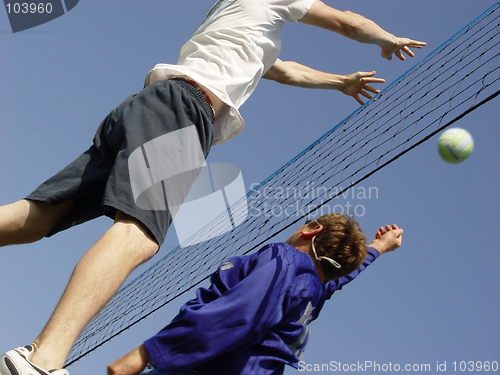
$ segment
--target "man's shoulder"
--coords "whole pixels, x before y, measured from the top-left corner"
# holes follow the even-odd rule
[[[274,242],[265,245],[257,252],[260,253],[266,251],[281,252],[296,251],[300,251],[293,246],[287,243],[283,242]]]
[[[300,251],[293,246],[283,242],[268,243],[252,254],[233,257],[227,259],[220,265],[219,270],[229,271],[240,275],[247,275],[263,267],[268,267],[272,265],[279,268],[281,273],[292,274],[301,274],[310,270],[314,270],[313,263],[308,255]]]
[[[231,257],[225,260],[220,266],[224,268],[236,268],[247,267],[250,269],[258,268],[278,258],[285,260],[288,264],[288,260],[293,258],[292,254],[294,254],[300,257],[302,253],[294,247],[286,243],[280,242],[266,244],[257,251],[248,255],[243,255]]]
[[[288,243],[282,242],[277,242],[273,243],[270,243],[264,246],[257,252],[254,255],[258,257],[268,257],[271,259],[278,257],[280,257],[291,262],[296,261],[300,259],[305,259],[309,257],[308,255],[300,251],[296,248]]]
[[[314,266],[309,255],[300,251],[292,245],[282,242],[276,242],[274,243],[270,243],[264,246],[257,252],[252,255],[262,261],[272,261],[273,259],[280,258],[280,261],[287,267],[288,271],[298,272],[300,270],[310,269],[314,271]]]

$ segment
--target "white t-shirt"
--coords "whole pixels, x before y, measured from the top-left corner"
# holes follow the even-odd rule
[[[237,135],[242,131],[244,123],[238,109],[244,103],[254,90],[260,78],[276,62],[281,46],[279,31],[285,23],[295,22],[302,18],[316,0],[219,0],[211,9],[195,34],[182,48],[177,65],[157,64],[146,79],[146,85],[159,80],[164,80],[173,75],[187,75],[209,89],[227,105],[218,115],[214,124],[214,144],[219,144]]]

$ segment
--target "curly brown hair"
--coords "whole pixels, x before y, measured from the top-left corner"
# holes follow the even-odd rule
[[[324,228],[319,234],[315,236],[314,243],[318,257],[324,256],[332,259],[341,265],[341,269],[333,266],[328,266],[327,262],[321,262],[324,275],[328,280],[334,280],[340,278],[349,274],[358,268],[365,259],[367,254],[366,236],[361,230],[359,224],[353,219],[339,213],[335,213],[322,216],[308,224],[312,227],[321,224]]]

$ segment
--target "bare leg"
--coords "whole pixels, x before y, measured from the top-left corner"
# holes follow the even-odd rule
[[[28,243],[37,241],[49,234],[59,218],[69,213],[73,208],[73,201],[68,201],[56,206],[47,203],[28,200],[23,199],[14,203],[0,207],[0,246]]]
[[[136,220],[118,211],[114,224],[88,251],[81,259],[76,266],[69,282],[53,314],[45,327],[33,344],[35,349],[30,361],[42,368],[48,370],[62,368],[72,346],[79,334],[90,320],[100,311],[116,292],[133,269],[153,256],[158,251],[158,245],[145,228]]]

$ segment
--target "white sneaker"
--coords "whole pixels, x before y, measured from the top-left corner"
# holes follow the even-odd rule
[[[24,347],[20,347],[5,353],[0,356],[0,375],[69,375],[68,371],[64,369],[47,371],[40,368],[30,362],[29,359],[33,351],[32,345]]]

